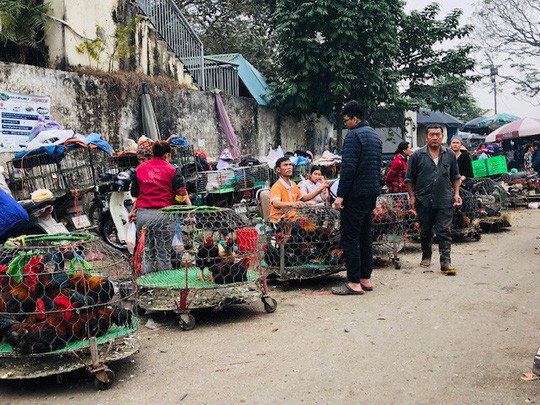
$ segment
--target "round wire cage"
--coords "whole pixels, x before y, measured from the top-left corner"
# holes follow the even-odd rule
[[[284,285],[287,290],[290,280],[301,280],[326,276],[344,270],[343,252],[341,245],[339,212],[330,208],[303,208],[283,210],[270,216],[265,222],[264,227],[263,262],[262,266],[267,274],[275,275]]]
[[[265,278],[261,270],[260,251],[257,247],[259,242],[259,233],[241,216],[231,209],[202,206],[172,206],[157,212],[142,228],[133,261],[137,278],[136,282],[139,290],[138,305],[141,310],[172,311],[178,314],[181,328],[185,330],[193,329],[196,320],[190,312],[195,309],[204,308],[220,309],[225,306],[235,304],[248,303],[261,299],[267,312],[274,312],[277,304],[268,294]]]
[[[465,238],[473,238],[478,242],[481,238],[481,230],[479,220],[480,213],[479,202],[477,198],[474,194],[467,190],[460,188],[459,192],[462,199],[462,205],[453,207],[453,216],[451,229],[453,240],[459,240]]]
[[[498,232],[511,226],[510,221],[510,217],[507,212],[509,203],[506,192],[502,186],[494,180],[486,178],[475,179],[469,189],[476,198],[479,206],[478,218],[480,226],[483,232]]]
[[[105,365],[105,361],[112,361],[129,356],[138,350],[138,344],[131,336],[140,323],[131,310],[134,298],[131,268],[126,257],[115,250],[108,247],[93,235],[85,233],[67,234],[39,235],[26,236],[8,240],[0,249],[0,374],[1,378],[28,378],[66,372],[77,368],[86,367],[93,371],[98,382],[107,385],[113,381]],[[68,361],[63,357],[67,352],[73,355],[72,361]]]
[[[377,199],[376,206],[372,215],[372,234],[374,249],[375,252],[388,253],[393,264],[396,269],[400,269],[401,265],[398,253],[404,249],[407,238],[407,234],[414,231],[414,225],[416,217],[416,213],[410,205],[410,200],[407,193],[390,193],[380,195]]]

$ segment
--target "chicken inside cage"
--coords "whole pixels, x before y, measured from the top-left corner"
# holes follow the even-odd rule
[[[267,221],[267,239],[263,247],[265,265],[269,267],[294,267],[310,265],[322,267],[344,265],[339,228],[339,221],[336,212],[330,209],[302,209],[304,210],[285,211]]]
[[[0,347],[0,353],[41,354],[68,348],[84,347],[89,337],[105,338],[135,330],[136,321],[129,307],[126,296],[120,296],[118,288],[120,281],[129,279],[129,264],[125,257],[113,252],[90,235],[86,235],[84,240],[74,240],[81,235],[49,235],[28,237],[22,244],[20,240],[10,240],[0,251]]]

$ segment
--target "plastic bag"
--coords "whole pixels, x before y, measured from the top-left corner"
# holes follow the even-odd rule
[[[270,149],[270,150],[267,156],[267,163],[270,168],[273,169],[275,165],[275,162],[280,158],[284,156],[284,154],[283,149],[279,145],[278,148],[274,149]]]
[[[175,232],[172,243],[173,251],[175,259],[179,260],[182,258],[184,251],[184,244],[182,234],[182,229],[181,225],[182,217],[178,214],[176,214],[176,219]]]
[[[130,254],[133,254],[135,250],[136,242],[136,225],[134,222],[130,222],[128,226],[126,237],[126,240],[127,248]]]

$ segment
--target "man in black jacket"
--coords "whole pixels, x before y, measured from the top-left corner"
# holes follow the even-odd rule
[[[380,138],[364,119],[364,109],[355,101],[350,101],[344,107],[341,113],[346,127],[349,131],[345,138],[342,153],[342,168],[337,195],[334,205],[336,209],[341,210],[341,235],[348,280],[344,285],[332,288],[332,293],[338,295],[360,295],[367,291],[371,291],[373,287],[370,279],[373,268],[371,225],[372,212],[375,207],[377,198],[380,193],[380,171],[382,159],[382,142]]]

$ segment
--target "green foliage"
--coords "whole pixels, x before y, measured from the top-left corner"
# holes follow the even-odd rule
[[[439,5],[434,3],[419,11],[413,11],[409,15],[403,14],[400,23],[400,52],[396,64],[401,79],[402,93],[409,108],[414,108],[419,105],[423,105],[435,110],[447,110],[452,108],[454,104],[463,104],[467,97],[468,82],[475,81],[478,77],[470,74],[476,64],[470,54],[473,48],[471,45],[459,45],[449,49],[440,46],[448,41],[464,39],[472,32],[473,27],[469,25],[460,26],[461,10],[455,9],[441,20],[437,19],[439,11]]]
[[[403,11],[403,2],[380,0],[373,1],[319,0],[305,2],[298,2],[290,0],[277,0],[274,16],[278,43],[279,79],[273,82],[274,102],[286,111],[299,115],[312,113],[329,114],[337,111],[346,100],[356,99],[368,109],[373,111],[383,105],[394,105],[404,108],[415,108],[423,104],[438,111],[450,108],[455,104],[466,102],[467,82],[477,79],[468,73],[474,68],[474,61],[469,55],[472,49],[468,44],[445,50],[440,44],[469,36],[472,26],[460,26],[461,10],[455,10],[441,20],[437,19],[439,8],[438,4],[433,4],[420,11],[414,11],[408,15]]]
[[[273,76],[275,72],[275,61],[274,57],[275,39],[271,17],[270,1],[260,0],[174,0],[203,43],[206,55],[217,54],[240,53],[267,77]]]
[[[356,98],[370,110],[382,103],[396,100],[398,96],[397,86],[398,76],[393,64],[399,50],[398,25],[402,4],[394,0],[359,1],[341,0],[320,0],[305,2],[297,2],[293,0],[278,0],[274,15],[278,44],[279,79],[272,83],[275,103],[289,113],[299,116],[310,113],[328,114],[339,109],[346,100]]]
[[[104,59],[108,60],[108,66],[109,72],[113,72],[114,62],[120,60],[134,52],[134,45],[132,45],[131,37],[137,26],[140,20],[140,16],[136,16],[128,21],[127,25],[117,25],[114,35],[105,35],[103,27],[96,25],[96,38],[90,39],[85,37],[82,41],[75,49],[80,53],[87,53],[89,60],[93,60],[99,69],[103,67]]]
[[[18,62],[24,63],[27,49],[36,47],[42,39],[38,37],[44,29],[47,19],[47,14],[49,10],[49,6],[38,0],[0,0],[0,24],[1,28],[0,35],[0,41],[5,44],[11,42],[19,45],[20,50],[19,55]]]
[[[443,111],[452,115],[463,122],[465,122],[489,112],[478,106],[476,101],[469,91],[469,84],[464,77],[456,77],[452,76],[447,78],[441,78],[436,80],[431,87],[424,92],[416,94],[418,98],[414,100],[414,104],[420,107],[426,107],[436,111]]]

